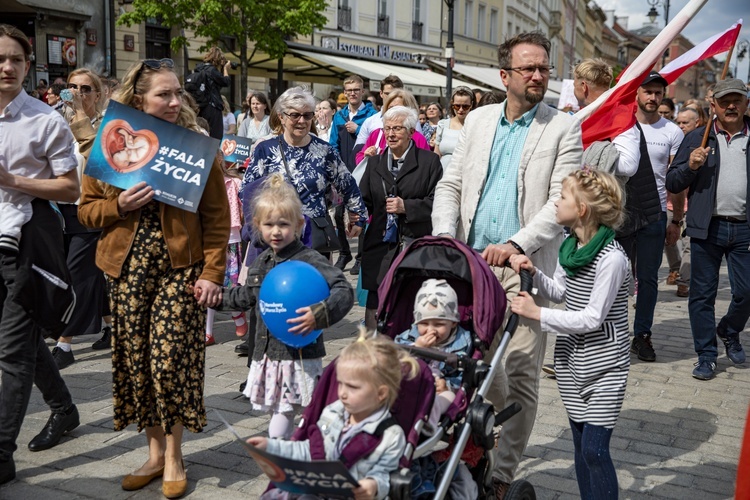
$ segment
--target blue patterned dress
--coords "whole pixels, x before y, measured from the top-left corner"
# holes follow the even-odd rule
[[[310,218],[325,216],[327,211],[326,198],[332,187],[340,195],[349,211],[358,214],[361,222],[366,220],[367,212],[358,187],[336,150],[328,143],[311,134],[309,144],[302,147],[292,147],[284,140],[282,135],[260,142],[255,149],[245,174],[242,187],[271,173],[279,173],[287,177],[281,154],[279,138],[283,141],[283,146],[292,179],[291,183],[296,188],[303,206],[303,214]]]

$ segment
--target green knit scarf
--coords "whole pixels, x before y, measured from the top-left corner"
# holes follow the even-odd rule
[[[615,235],[614,230],[606,226],[601,225],[592,239],[580,248],[578,248],[578,240],[573,232],[570,237],[565,239],[560,248],[559,253],[559,262],[569,277],[573,277],[582,268],[590,263],[602,249],[614,239]]]

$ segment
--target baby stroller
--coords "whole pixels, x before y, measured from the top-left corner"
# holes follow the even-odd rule
[[[494,447],[493,427],[499,425],[521,409],[517,404],[495,415],[492,405],[484,402],[484,397],[504,351],[517,324],[518,318],[512,314],[491,365],[482,362],[483,351],[488,348],[495,333],[502,325],[506,303],[504,291],[484,260],[471,248],[456,240],[433,237],[424,237],[413,242],[396,258],[379,289],[380,307],[378,313],[378,331],[393,338],[411,325],[414,299],[423,280],[431,278],[446,279],[457,292],[462,325],[474,333],[476,348],[472,357],[460,357],[430,349],[410,348],[415,356],[441,361],[463,372],[463,384],[434,434],[427,438],[422,435],[435,398],[435,386],[431,368],[420,359],[420,373],[415,379],[402,381],[399,395],[391,410],[392,415],[404,431],[407,444],[400,462],[400,469],[391,474],[390,499],[410,498],[414,475],[409,469],[413,459],[429,454],[438,442],[446,437],[454,424],[460,423],[454,433],[455,441],[434,498],[441,499],[446,497],[451,480],[470,437],[486,451],[477,471],[473,471],[482,498],[491,493],[492,454],[486,452]],[[324,407],[338,399],[335,363],[330,363],[325,369],[315,389],[309,406],[304,410],[300,423],[293,436],[293,440],[310,440],[312,459],[324,459],[324,450],[316,435],[317,423]],[[527,481],[514,481],[506,495],[507,500],[535,500],[534,488]],[[373,442],[362,442],[347,456],[341,457],[345,464],[353,463],[373,451],[379,442],[379,436],[374,436]],[[531,277],[526,272],[522,276],[522,290],[530,290]]]
[[[503,322],[506,305],[505,293],[491,269],[476,251],[460,241],[437,237],[425,237],[414,241],[394,261],[379,289],[378,332],[392,338],[410,327],[413,321],[413,305],[416,294],[424,280],[434,278],[447,280],[457,293],[462,326],[472,333],[475,349],[471,356],[458,356],[432,349],[408,348],[417,357],[444,362],[449,366],[463,372],[462,385],[433,435],[417,443],[413,453],[406,453],[412,459],[431,453],[438,441],[445,440],[453,426],[453,447],[436,488],[435,498],[440,500],[446,497],[452,479],[470,438],[477,449],[483,450],[483,456],[474,467],[472,474],[479,489],[480,498],[493,495],[491,472],[495,458],[490,452],[495,444],[493,429],[521,410],[516,402],[496,415],[492,405],[484,400],[503,354],[518,324],[518,318],[514,313],[509,319],[498,347],[490,364],[483,363],[482,359]],[[404,468],[391,476],[391,498],[408,498],[412,479],[409,470]],[[535,499],[534,487],[524,479],[513,482],[505,495],[508,500]],[[527,271],[521,273],[521,290],[530,291],[532,279]]]

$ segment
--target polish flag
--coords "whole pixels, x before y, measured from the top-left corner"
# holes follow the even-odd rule
[[[635,97],[637,88],[669,45],[703,6],[707,0],[691,0],[675,17],[667,26],[622,73],[616,86],[604,93],[593,103],[579,111],[576,115],[582,122],[584,148],[588,147],[592,142],[611,139],[634,125],[636,108]],[[699,61],[728,50],[736,42],[741,26],[741,20],[726,31],[708,39],[669,64],[661,72],[670,84],[679,77],[688,68]]]

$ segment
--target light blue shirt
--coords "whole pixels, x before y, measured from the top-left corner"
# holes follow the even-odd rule
[[[488,245],[505,242],[520,230],[520,223],[518,213],[518,191],[517,186],[519,165],[529,128],[535,116],[538,104],[512,123],[507,120],[505,114],[507,101],[503,105],[500,118],[498,122],[490,155],[488,172],[484,187],[469,234],[468,244],[477,251],[483,251]]]

